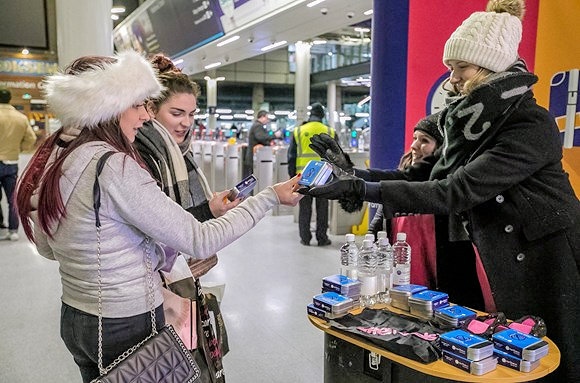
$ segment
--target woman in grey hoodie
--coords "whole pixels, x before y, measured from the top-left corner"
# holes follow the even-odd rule
[[[78,137],[66,143],[61,139],[61,130],[50,136],[33,157],[19,184],[17,202],[25,233],[34,243],[42,256],[59,262],[62,285],[61,336],[80,369],[84,383],[101,375],[97,361],[98,315],[103,317],[103,365],[107,366],[119,355],[148,336],[151,332],[150,307],[147,300],[148,293],[146,255],[148,247],[154,271],[170,266],[174,254],[164,251],[157,242],[196,258],[207,258],[251,229],[276,204],[296,205],[301,196],[294,192],[298,178],[269,187],[219,218],[201,223],[161,191],[132,145],[138,130],[149,118],[143,103],[148,97],[157,95],[162,89],[150,64],[136,52],[124,52],[115,57],[82,57],[71,64],[65,71],[48,77],[45,84],[46,99],[64,126],[80,129]],[[93,205],[97,162],[105,153],[113,151],[98,177],[100,184],[100,257],[97,251],[96,217]],[[153,286],[158,328],[164,325],[160,273],[153,272]],[[99,290],[102,290],[102,308],[99,307]]]

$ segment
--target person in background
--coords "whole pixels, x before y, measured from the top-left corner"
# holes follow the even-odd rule
[[[447,234],[447,216],[427,214],[398,215],[385,220],[380,206],[369,226],[369,231],[376,235],[379,230],[386,230],[393,244],[398,232],[405,232],[412,251],[411,274],[411,283],[425,286],[448,293],[453,303],[480,310],[496,311],[489,293],[487,278],[470,240],[456,241],[449,241]],[[366,181],[377,182],[390,179],[405,179],[409,181],[425,181],[429,179],[435,153],[443,145],[443,137],[438,127],[439,114],[433,114],[419,121],[415,127],[411,149],[403,155],[397,170],[363,169],[352,168],[350,172]],[[333,145],[333,151],[340,153],[340,148],[334,146],[331,138],[320,135],[313,138],[313,148],[328,160],[325,149]],[[458,269],[462,270],[461,274],[454,271]],[[346,205],[346,201],[341,201],[341,205]],[[341,155],[346,159],[347,154]]]
[[[310,160],[320,160],[321,158],[316,152],[309,147],[311,137],[317,134],[324,133],[328,134],[333,139],[337,139],[335,130],[332,128],[323,124],[322,121],[325,116],[325,108],[319,103],[315,103],[311,105],[310,116],[306,123],[296,127],[293,132],[288,152],[288,172],[290,177],[294,177],[298,173],[300,173]],[[327,233],[328,227],[328,214],[329,204],[327,199],[323,198],[313,198],[309,196],[305,196],[299,203],[299,214],[298,223],[299,227],[300,243],[305,246],[309,246],[312,238],[312,234],[310,230],[310,224],[312,216],[312,203],[314,199],[316,203],[316,238],[319,246],[327,246],[331,244],[330,240]]]
[[[281,132],[277,131],[271,136],[265,126],[269,121],[268,112],[264,110],[261,110],[257,113],[257,117],[250,129],[248,135],[248,146],[246,150],[243,163],[244,165],[244,171],[243,178],[253,173],[253,159],[254,153],[257,148],[257,145],[267,146],[272,144],[275,139],[281,137]]]
[[[146,264],[153,267],[154,304],[158,328],[164,326],[163,302],[159,269],[170,269],[178,251],[198,259],[207,258],[248,231],[276,204],[296,205],[301,197],[294,191],[299,177],[268,187],[218,218],[201,223],[171,199],[160,189],[132,144],[138,131],[149,118],[144,103],[147,98],[159,96],[162,88],[150,63],[134,51],[125,51],[113,57],[87,56],[75,60],[64,72],[48,76],[44,85],[46,99],[63,125],[79,128],[81,133],[72,140],[61,140],[62,128],[49,137],[36,152],[20,180],[17,193],[18,211],[27,237],[35,243],[39,254],[46,258],[58,261],[62,282],[61,336],[79,368],[84,382],[89,382],[99,376],[97,348],[98,316],[103,317],[103,365],[107,366],[126,350],[140,342],[151,333],[150,306],[147,299],[148,274]],[[112,152],[100,175],[100,252],[97,251],[97,233],[95,211],[93,205],[97,162],[105,153]],[[100,292],[102,291],[102,310],[98,307]]]
[[[15,208],[13,195],[16,187],[19,167],[18,168],[19,155],[24,151],[32,150],[36,141],[36,136],[30,125],[27,117],[15,109],[10,103],[12,95],[8,89],[0,88],[0,188],[4,190],[8,206],[8,232],[3,234],[0,238],[0,240],[8,240],[17,241],[19,238],[18,232],[19,224],[18,216]],[[4,227],[3,218],[1,222]],[[2,192],[0,189],[0,196]]]
[[[488,2],[487,12],[474,12],[453,33],[444,46],[443,62],[450,70],[449,81],[453,94],[439,121],[444,133],[444,145],[427,182],[391,180],[374,183],[346,175],[327,185],[302,191],[315,197],[359,199],[382,203],[386,218],[398,213],[440,214],[449,216],[448,240],[470,239],[477,249],[488,277],[496,308],[514,320],[526,315],[537,315],[545,320],[549,336],[559,348],[561,355],[560,367],[541,381],[566,382],[580,382],[580,327],[577,322],[580,315],[580,217],[580,203],[562,166],[562,144],[556,123],[548,111],[536,103],[532,89],[538,78],[527,70],[524,62],[517,55],[522,32],[523,1],[499,0]]]

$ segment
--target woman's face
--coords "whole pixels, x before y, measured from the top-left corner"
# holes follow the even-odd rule
[[[122,113],[119,119],[119,124],[121,129],[123,133],[132,144],[139,128],[141,128],[144,122],[150,120],[149,115],[146,110],[143,102],[134,105]]]
[[[194,95],[187,93],[178,93],[172,95],[163,103],[159,106],[158,110],[153,106],[149,107],[149,113],[151,117],[155,119],[168,131],[175,141],[179,144],[183,142],[187,132],[191,129],[194,121],[194,117],[197,110],[197,101]]]
[[[411,145],[412,160],[412,164],[426,156],[431,155],[435,150],[437,146],[436,140],[434,138],[420,130],[415,130],[413,136],[413,141]]]
[[[468,63],[464,61],[453,60],[449,60],[448,64],[448,68],[450,72],[449,82],[462,94],[464,94],[464,86],[466,82],[474,77],[480,69],[480,67],[476,65]]]

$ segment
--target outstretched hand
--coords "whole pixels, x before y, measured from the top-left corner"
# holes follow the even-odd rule
[[[298,182],[301,178],[301,175],[296,175],[289,180],[284,182],[279,183],[272,186],[277,195],[279,200],[281,204],[289,206],[296,206],[300,200],[304,197],[296,191],[299,187]]]
[[[311,142],[309,146],[314,151],[323,159],[335,165],[347,173],[352,174],[354,165],[347,154],[342,149],[336,141],[330,135],[323,133],[311,136]]]
[[[219,193],[213,193],[213,197],[209,201],[209,207],[212,214],[215,218],[217,218],[225,214],[229,210],[235,207],[241,203],[243,199],[237,198],[233,201],[229,201],[227,197],[231,190],[226,190]]]
[[[356,202],[364,200],[366,185],[364,180],[350,175],[345,174],[334,178],[332,181],[326,184],[309,188],[302,188],[298,189],[299,193],[312,196],[314,197],[323,198],[334,200],[341,199],[347,199]]]

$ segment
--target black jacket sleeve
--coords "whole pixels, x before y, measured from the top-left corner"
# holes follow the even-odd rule
[[[211,212],[210,208],[209,207],[209,201],[207,201],[197,206],[186,209],[189,213],[193,215],[198,221],[202,222],[215,218]]]

